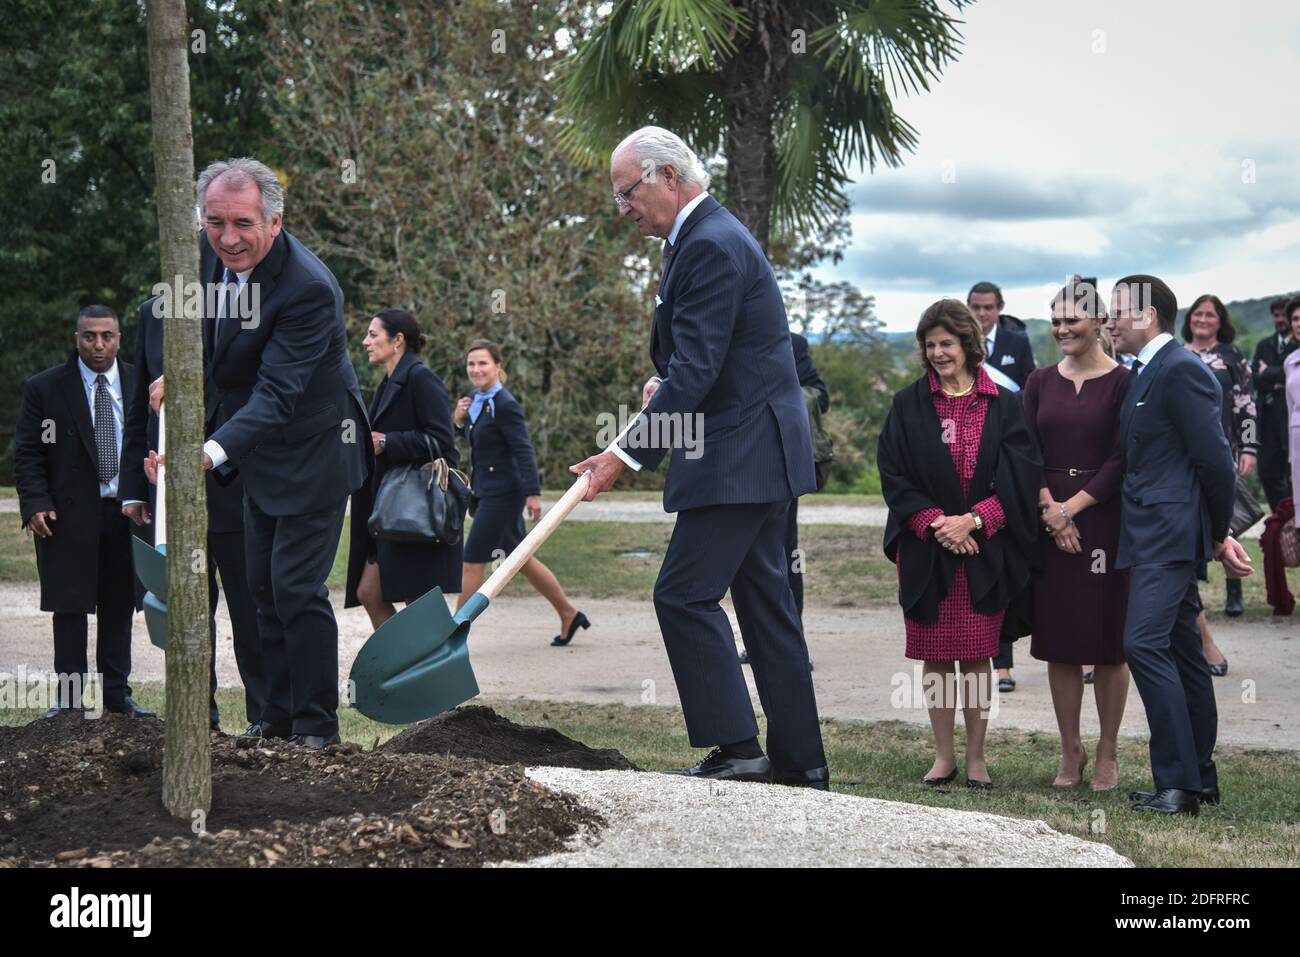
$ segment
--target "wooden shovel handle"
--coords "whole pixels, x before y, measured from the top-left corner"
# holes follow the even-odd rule
[[[591,480],[591,472],[584,472],[565,494],[539,521],[523,540],[505,559],[484,585],[479,590],[489,601],[494,600],[497,596],[576,506],[585,499]],[[605,450],[609,451],[618,443],[637,420],[637,416],[633,416]]]
[[[590,483],[591,473],[585,471],[553,507],[549,509],[519,545],[509,554],[479,591],[491,601],[499,594],[567,516],[585,497]]]
[[[164,477],[165,466],[159,465],[157,472],[156,497],[153,518],[155,547],[166,544],[166,511],[165,507],[166,489]],[[160,456],[165,454],[165,404],[160,404],[158,415],[159,431],[157,452]]]

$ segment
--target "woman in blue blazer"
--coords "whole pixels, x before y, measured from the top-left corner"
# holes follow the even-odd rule
[[[476,339],[467,346],[467,373],[476,393],[459,399],[453,417],[457,433],[467,438],[471,446],[472,486],[475,505],[473,518],[465,548],[459,609],[484,581],[486,564],[508,555],[525,537],[523,514],[525,507],[532,522],[541,517],[540,488],[536,459],[521,405],[504,387],[506,377],[499,345],[486,339]],[[520,571],[552,605],[561,619],[561,632],[553,638],[552,645],[567,646],[578,628],[589,628],[588,618],[571,603],[554,574],[534,555]]]
[[[380,484],[389,468],[402,464],[429,462],[431,456],[445,459],[450,467],[456,467],[459,460],[453,434],[449,394],[439,377],[416,357],[425,342],[415,318],[403,309],[383,309],[372,318],[364,342],[371,364],[382,366],[386,373],[368,407],[376,465],[367,482],[353,494],[345,607],[364,605],[375,629],[394,614],[396,601],[410,602],[437,586],[447,595],[461,591],[462,544],[412,544],[373,539],[366,528]]]

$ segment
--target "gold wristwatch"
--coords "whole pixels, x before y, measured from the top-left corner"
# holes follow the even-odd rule
[[[975,530],[981,532],[984,530],[984,523],[982,517],[975,511],[973,510],[969,513],[973,519],[975,526]]]

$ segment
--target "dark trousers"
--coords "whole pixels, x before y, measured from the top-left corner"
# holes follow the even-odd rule
[[[1270,404],[1261,403],[1258,425],[1259,433],[1258,474],[1271,511],[1276,510],[1278,502],[1292,494],[1289,461],[1289,437],[1284,417],[1279,423],[1276,406],[1280,401],[1284,412],[1285,402],[1279,393]]]
[[[992,666],[996,669],[1010,669],[1014,667],[1014,657],[1013,653],[1014,645],[1014,640],[1002,638],[999,642],[999,647],[998,654],[992,660]]]
[[[796,497],[790,503],[785,526],[785,558],[790,588],[794,598],[797,613],[802,631],[802,618],[804,603],[803,570],[804,564],[803,555],[798,553],[798,527],[797,514],[799,501]]]
[[[128,682],[131,665],[131,640],[135,598],[129,524],[116,499],[102,499],[98,548],[96,608],[97,628],[96,667],[102,675],[102,706],[118,709],[131,692]],[[67,676],[81,675],[84,689],[89,674],[88,655],[88,618],[85,613],[53,613],[54,669],[57,674]],[[68,706],[80,706],[81,702],[74,700],[56,702]]]
[[[347,500],[316,512],[287,516],[270,516],[260,509],[245,491],[245,551],[248,582],[257,611],[266,699],[260,718],[264,722],[291,727],[292,733],[328,736],[338,731],[338,632],[326,585],[340,539]]]
[[[1216,768],[1212,757],[1217,734],[1217,705],[1197,623],[1199,607],[1194,562],[1140,564],[1132,568],[1124,641],[1125,654],[1147,715],[1150,732],[1150,755],[1155,788],[1178,788],[1193,791],[1217,786]]]
[[[806,770],[826,765],[807,653],[788,578],[785,542],[789,501],[771,503],[704,507],[680,512],[654,590],[654,604],[680,697],[690,742],[695,748],[742,742],[757,735],[758,729],[728,617],[718,602],[729,588],[768,726],[767,750],[774,766],[781,770]]]
[[[243,532],[210,533],[208,537],[209,561],[209,586],[212,644],[211,685],[212,693],[210,709],[214,719],[218,714],[216,701],[217,679],[216,669],[217,643],[215,614],[220,594],[223,594],[231,621],[234,653],[240,677],[245,689],[246,715],[250,724],[260,720],[266,695],[256,606],[250,592],[245,564],[245,545]]]

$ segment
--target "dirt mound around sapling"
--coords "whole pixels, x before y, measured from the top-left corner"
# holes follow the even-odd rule
[[[499,715],[491,708],[477,705],[461,707],[413,725],[386,742],[379,750],[389,753],[460,756],[479,759],[493,764],[565,767],[583,770],[640,770],[616,749],[594,749],[551,728],[519,725]]]
[[[0,866],[423,866],[471,866],[499,860],[521,860],[559,850],[579,828],[600,826],[599,816],[525,778],[521,770],[458,756],[369,752],[350,742],[317,751],[273,740],[254,748],[238,748],[232,736],[212,736],[213,796],[211,812],[200,822],[173,818],[162,805],[163,726],[159,720],[110,715],[92,721],[71,713],[16,728],[0,728]]]

